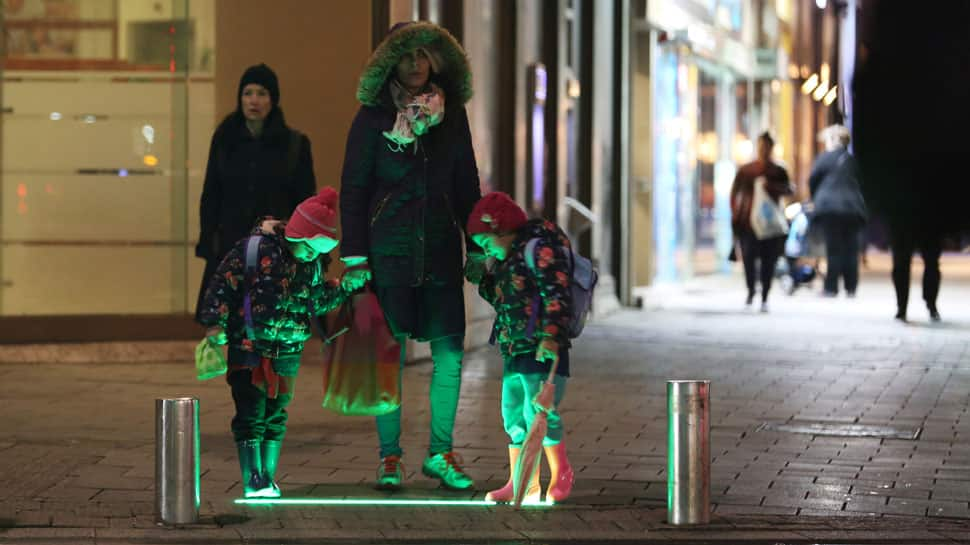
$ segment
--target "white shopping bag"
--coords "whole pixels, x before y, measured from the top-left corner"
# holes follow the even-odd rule
[[[785,235],[788,231],[788,224],[781,206],[770,197],[765,188],[766,180],[762,175],[754,180],[754,189],[750,220],[752,230],[759,241]]]

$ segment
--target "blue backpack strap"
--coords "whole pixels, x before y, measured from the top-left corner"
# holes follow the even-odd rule
[[[527,337],[534,337],[540,311],[541,301],[541,294],[537,291],[530,304],[531,310],[525,331]],[[536,266],[535,253],[540,238],[532,238],[527,243],[524,251],[524,255],[528,268],[535,274],[537,271]]]
[[[252,276],[256,274],[258,269],[258,252],[261,235],[253,235],[248,240],[244,255],[245,259],[244,292],[243,302],[246,333],[246,337],[250,340],[255,340],[255,328],[252,313],[252,299],[249,287]]]

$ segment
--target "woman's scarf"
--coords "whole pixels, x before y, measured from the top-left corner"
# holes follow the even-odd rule
[[[403,151],[404,147],[415,141],[416,137],[425,134],[432,127],[441,123],[444,117],[444,105],[445,99],[443,91],[435,84],[429,83],[430,91],[413,96],[396,80],[392,80],[390,84],[390,94],[398,110],[396,120],[392,130],[383,132],[384,136],[392,142],[388,147],[393,151],[398,152]]]

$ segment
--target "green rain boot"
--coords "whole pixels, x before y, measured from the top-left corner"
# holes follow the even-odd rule
[[[241,480],[243,487],[245,498],[250,498],[259,497],[259,492],[265,487],[262,476],[261,449],[260,440],[246,440],[237,442],[237,448],[238,456],[241,472]]]
[[[280,489],[275,480],[275,475],[278,464],[282,443],[281,441],[263,440],[261,450],[263,466],[262,480],[264,487],[258,493],[259,497],[278,498],[282,495]]]

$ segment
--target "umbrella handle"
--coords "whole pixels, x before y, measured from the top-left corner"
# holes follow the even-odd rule
[[[546,380],[549,383],[553,383],[558,365],[560,359],[557,357],[550,366],[550,370]]]

